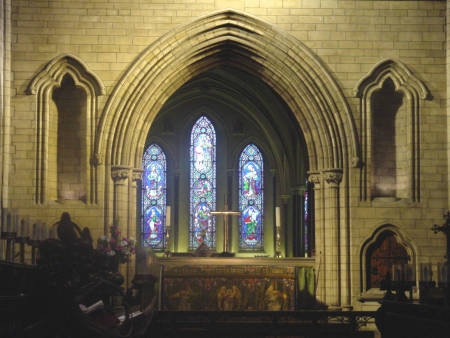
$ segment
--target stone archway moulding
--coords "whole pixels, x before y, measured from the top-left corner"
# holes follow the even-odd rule
[[[106,105],[99,126],[96,142],[96,153],[106,155],[105,162],[111,165],[127,165],[131,167],[139,167],[146,137],[153,120],[164,103],[180,86],[197,75],[220,64],[226,63],[251,73],[264,80],[280,95],[294,113],[305,136],[309,157],[309,167],[312,171],[332,168],[343,168],[345,162],[358,163],[359,155],[356,133],[350,111],[343,95],[333,78],[315,55],[304,45],[293,37],[252,16],[232,10],[222,10],[199,18],[185,25],[174,29],[154,43],[140,55],[118,83]]]
[[[348,208],[348,205],[340,205],[340,181],[345,181],[344,189],[348,192],[348,168],[359,164],[359,147],[353,120],[350,110],[342,92],[329,72],[314,53],[292,36],[252,16],[233,10],[221,10],[199,18],[170,31],[142,52],[119,81],[108,100],[103,112],[96,135],[95,152],[104,156],[105,170],[105,225],[110,213],[109,204],[113,198],[113,217],[120,226],[135,224],[135,203],[131,173],[140,170],[146,137],[153,121],[164,104],[180,86],[202,73],[219,65],[228,65],[247,72],[267,83],[284,101],[295,116],[304,136],[307,149],[310,171],[319,175],[319,181],[323,181],[322,189],[315,194],[318,216],[316,227],[321,234],[347,230],[347,220],[341,228],[339,208]],[[341,281],[348,275],[350,259],[342,260],[336,256],[347,251],[337,249],[350,247],[345,235],[339,243],[339,235],[326,236],[321,244],[323,260],[319,296],[320,301],[337,306],[348,306],[350,297],[350,281]],[[111,188],[111,176],[115,185]],[[339,267],[341,261],[348,262]],[[341,291],[340,285],[347,285]]]

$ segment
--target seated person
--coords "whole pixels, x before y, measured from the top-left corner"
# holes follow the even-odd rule
[[[67,211],[61,214],[61,220],[57,224],[57,233],[58,237],[63,243],[68,244],[73,244],[81,240],[84,243],[92,247],[92,239],[88,228],[87,227],[81,230],[77,224],[71,221],[70,215]]]

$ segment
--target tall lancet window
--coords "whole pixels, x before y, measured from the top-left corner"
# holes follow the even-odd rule
[[[202,116],[196,122],[193,127],[191,132],[190,155],[190,220],[189,243],[190,249],[195,249],[203,242],[211,248],[215,248],[216,243],[215,234],[215,222],[214,217],[210,217],[210,212],[215,210],[216,206],[216,136],[214,127],[208,118]]]
[[[144,247],[150,247],[156,250],[161,250],[165,248],[165,227],[166,195],[167,186],[166,171],[167,166],[166,157],[161,147],[155,144],[151,144],[144,153],[143,158],[143,172],[142,193],[142,242]]]
[[[239,206],[241,213],[240,225],[239,246],[241,250],[259,251],[264,249],[263,226],[264,213],[263,204],[264,197],[263,172],[263,161],[262,154],[255,144],[250,144],[245,147],[240,156],[239,163]]]

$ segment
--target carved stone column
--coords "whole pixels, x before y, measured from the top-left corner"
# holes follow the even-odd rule
[[[129,216],[128,218],[130,226],[128,230],[127,235],[133,237],[137,239],[137,237],[140,233],[137,227],[139,222],[136,218],[136,213],[137,215],[136,209],[138,206],[138,201],[136,200],[137,196],[137,190],[140,186],[139,182],[143,181],[142,180],[142,176],[144,171],[145,170],[137,168],[133,168],[131,173],[131,177],[129,193],[129,206],[128,208],[129,212]]]
[[[326,302],[326,292],[325,283],[326,277],[325,262],[326,264],[325,255],[325,242],[324,237],[325,233],[324,228],[324,215],[322,187],[322,178],[320,172],[310,172],[308,175],[308,181],[314,184],[314,205],[315,229],[316,265],[316,270],[315,272],[318,283],[316,296],[318,301],[324,303]]]
[[[282,257],[287,257],[292,256],[293,244],[292,238],[293,234],[291,228],[290,232],[287,226],[288,222],[288,210],[289,200],[291,196],[286,194],[280,195],[281,205],[280,204],[281,210],[280,209],[281,215],[281,237],[284,243],[284,252],[282,252]]]
[[[113,166],[111,169],[111,175],[114,182],[113,210],[113,223],[117,225],[122,232],[122,233],[126,233],[128,226],[128,181],[130,174],[130,168],[125,166]]]
[[[340,243],[339,234],[340,223],[339,206],[339,185],[342,179],[342,170],[337,169],[324,172],[324,178],[327,184],[326,189],[325,210],[325,235],[324,237],[327,250],[326,255],[326,262],[325,266],[326,272],[326,279],[325,284],[327,291],[327,296],[326,298],[327,304],[333,307],[340,307],[340,289],[341,285],[340,274],[340,252],[339,247]]]
[[[133,238],[137,239],[137,237],[140,233],[137,228],[136,209],[138,204],[136,199],[137,195],[137,189],[139,186],[138,182],[142,180],[143,170],[138,168],[132,168],[131,171],[131,179],[129,180],[128,191],[127,222],[128,225],[126,229],[127,238],[133,237]],[[136,263],[134,255],[131,260],[127,263],[126,280],[126,285],[129,287],[134,274]],[[140,244],[140,241],[136,242]]]

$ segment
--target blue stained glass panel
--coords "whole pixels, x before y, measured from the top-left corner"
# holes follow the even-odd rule
[[[305,191],[304,194],[304,235],[305,233],[304,240],[305,252],[308,252],[309,250],[309,236],[308,238],[309,230],[309,211],[308,213],[309,207],[309,195],[308,191]]]
[[[260,251],[264,249],[263,226],[264,213],[263,204],[264,199],[263,170],[263,160],[262,155],[258,147],[254,144],[250,144],[245,147],[240,156],[239,163],[239,208],[241,212],[240,223],[239,248],[242,250],[255,251]]]
[[[166,194],[167,187],[166,168],[167,168],[166,157],[161,147],[155,144],[151,144],[145,151],[143,157],[143,166],[142,197],[142,242],[144,247],[151,247],[156,250],[163,250],[165,247],[165,228]]]
[[[215,218],[210,216],[210,211],[215,210],[216,204],[216,136],[214,128],[211,122],[206,116],[202,116],[196,122],[193,127],[191,132],[190,155],[190,228],[189,245],[190,249],[196,249],[203,241],[211,248],[215,248],[216,243],[215,238]]]

